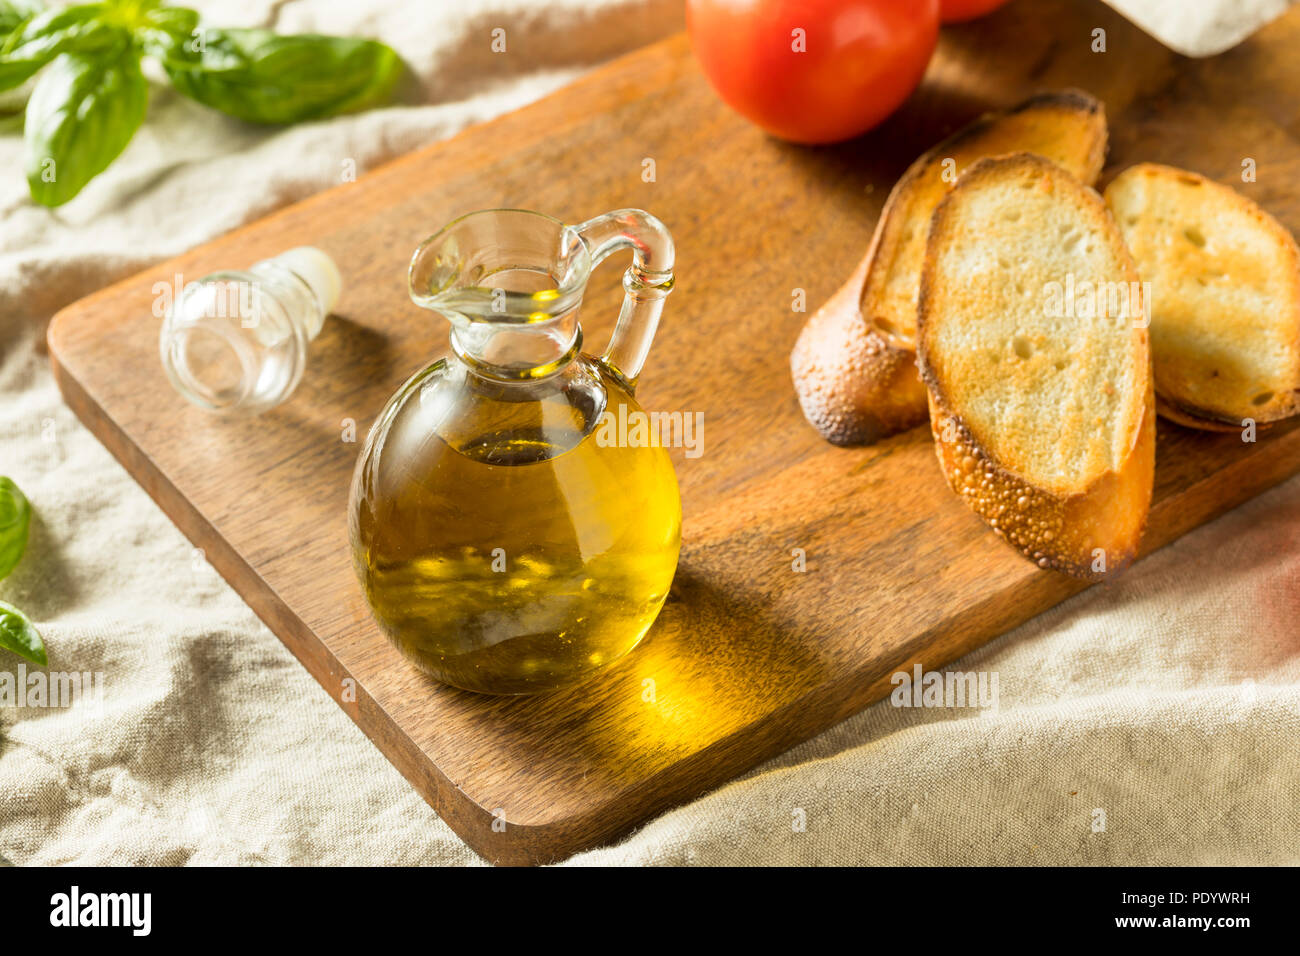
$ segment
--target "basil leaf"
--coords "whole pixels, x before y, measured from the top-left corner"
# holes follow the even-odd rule
[[[29,502],[17,485],[9,477],[0,476],[0,579],[6,577],[19,562],[25,550],[28,539],[31,511]]]
[[[5,648],[34,663],[43,666],[48,664],[47,653],[41,636],[29,619],[20,610],[0,600],[0,648]]]
[[[175,7],[166,7],[148,11],[134,31],[136,39],[147,53],[161,60],[193,60],[197,58],[197,50],[187,50],[187,46],[196,40],[195,31],[199,18],[198,13],[190,9]]]
[[[120,42],[122,30],[99,19],[103,9],[102,4],[83,4],[39,13],[26,20],[7,36],[0,50],[0,90],[11,89],[23,83],[60,53],[72,51],[89,52],[108,49]]]
[[[60,54],[40,78],[29,101],[25,119],[26,171],[32,198],[46,206],[57,206],[72,198],[121,153],[142,122],[147,108],[148,88],[139,66],[138,53],[128,41],[109,55]]]
[[[305,34],[282,36],[260,29],[212,29],[201,34],[201,49],[182,58],[163,60],[163,64],[177,90],[192,99],[246,121],[268,124],[284,124],[363,109],[387,100],[403,70],[402,61],[389,46],[374,40]]]
[[[0,0],[0,49],[3,49],[3,42],[21,26],[33,16],[40,11],[39,5],[18,0]]]

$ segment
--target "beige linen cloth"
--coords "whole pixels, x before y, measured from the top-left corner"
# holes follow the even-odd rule
[[[53,670],[104,673],[103,701],[72,709],[0,706],[0,859],[18,864],[395,864],[479,862],[220,578],[61,402],[39,341],[55,309],[109,282],[331,184],[340,154],[355,157],[361,169],[546,94],[591,65],[681,25],[674,0],[560,0],[543,6],[516,0],[203,4],[214,23],[377,35],[396,46],[420,79],[402,106],[281,131],[252,130],[159,89],[148,122],[122,159],[73,203],[53,213],[26,200],[17,132],[0,135],[0,470],[24,487],[37,513],[25,562],[0,587],[0,597],[26,609],[46,636]],[[1300,480],[1293,480],[1143,561],[1111,588],[1094,588],[951,666],[998,673],[999,706],[984,710],[905,710],[879,704],[705,797],[654,820],[620,843],[577,856],[572,863],[1296,863],[1300,853]],[[493,28],[547,32],[549,60],[515,63],[516,75],[483,85],[474,72]],[[19,659],[0,651],[0,672],[18,673]]]

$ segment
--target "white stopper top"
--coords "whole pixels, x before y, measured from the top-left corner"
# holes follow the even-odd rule
[[[342,278],[339,270],[333,259],[321,249],[310,246],[300,246],[275,256],[273,260],[293,271],[309,285],[323,309],[320,321],[334,309],[340,296],[342,285]],[[313,336],[319,329],[319,322],[311,331]]]

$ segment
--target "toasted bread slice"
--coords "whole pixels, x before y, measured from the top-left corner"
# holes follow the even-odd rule
[[[1265,423],[1300,413],[1300,250],[1290,232],[1255,203],[1230,188],[1181,169],[1147,163],[1125,169],[1106,189],[1105,198],[1150,291],[1150,331],[1156,389],[1161,413],[1184,425],[1215,430],[1240,428],[1245,418]]]
[[[1123,568],[1135,558],[1151,500],[1154,469],[1155,415],[1148,340],[1136,267],[1100,197],[1056,164],[1026,153],[977,162],[937,209],[931,225],[921,283],[918,324],[918,362],[927,389],[937,453],[948,483],[996,532],[1041,567],[1093,580]]]
[[[1230,424],[1203,418],[1185,410],[1163,398],[1157,393],[1155,403],[1158,415],[1168,420],[1189,428],[1206,431],[1227,432],[1236,432],[1241,430],[1243,424]],[[1267,427],[1267,423],[1261,423],[1261,427]],[[1153,381],[1154,379],[1154,357],[1153,359]]]
[[[1006,112],[985,115],[919,157],[896,184],[885,205],[867,254],[846,284],[808,320],[792,352],[791,363],[796,391],[806,418],[827,439],[836,444],[866,444],[922,423],[926,416],[926,392],[915,371],[916,306],[920,272],[931,215],[957,175],[982,157],[1024,151],[1036,153],[1059,163],[1085,182],[1094,182],[1104,161],[1107,133],[1102,103],[1085,93],[1071,90],[1037,95]]]

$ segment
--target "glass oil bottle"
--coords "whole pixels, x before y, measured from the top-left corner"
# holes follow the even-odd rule
[[[680,549],[680,500],[672,462],[658,445],[626,446],[596,440],[601,416],[640,413],[633,391],[672,281],[673,249],[667,230],[654,217],[634,209],[610,213],[577,227],[521,210],[491,210],[462,217],[425,242],[414,255],[409,273],[412,299],[450,320],[452,355],[423,368],[392,397],[373,428],[357,464],[349,509],[353,560],[374,616],[393,644],[418,667],[441,681],[472,691],[502,694],[536,693],[571,684],[629,652],[648,631],[669,592]],[[613,251],[631,247],[635,262],[624,277],[625,301],[608,350],[600,359],[582,352],[578,311],[591,267]]]

